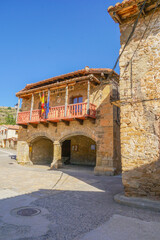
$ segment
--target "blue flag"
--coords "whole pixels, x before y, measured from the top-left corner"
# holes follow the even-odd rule
[[[46,120],[48,118],[49,108],[50,94],[50,90],[48,90],[48,98],[46,106]]]

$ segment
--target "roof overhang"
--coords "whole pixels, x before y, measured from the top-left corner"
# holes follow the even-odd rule
[[[106,68],[94,68],[85,67],[85,69],[80,70],[66,74],[58,76],[31,84],[27,84],[25,88],[15,94],[18,97],[24,98],[22,97],[27,97],[33,94],[42,92],[43,91],[48,91],[48,89],[52,90],[64,87],[68,85],[68,86],[72,86],[78,83],[81,83],[89,80],[89,81],[95,85],[97,85],[101,83],[100,79],[99,81],[99,76],[102,76],[111,74],[112,76],[114,75],[117,82],[119,82],[119,76],[116,72]]]
[[[124,23],[129,20],[136,17],[140,12],[141,6],[143,5],[144,1],[145,0],[125,0],[121,2],[123,3],[118,3],[114,6],[110,6],[108,9],[108,11],[110,15],[115,22],[120,24]],[[143,9],[142,15],[146,15],[154,9],[157,5],[157,0],[148,0],[145,5],[144,10]],[[160,1],[158,4],[158,8],[160,5]]]
[[[52,90],[57,89],[61,87],[64,87],[68,85],[68,86],[72,86],[77,83],[79,82],[81,83],[85,81],[89,80],[95,84],[100,84],[100,82],[94,75],[90,74],[91,75],[80,77],[74,78],[60,82],[56,82],[51,84],[42,86],[40,87],[35,87],[37,88],[23,90],[17,93],[16,96],[19,97],[24,97],[28,95],[30,95],[34,93],[39,93],[43,91],[48,91],[48,89]]]

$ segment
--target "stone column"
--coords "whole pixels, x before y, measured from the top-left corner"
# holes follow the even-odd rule
[[[54,141],[53,146],[53,162],[51,164],[51,169],[57,169],[61,167],[62,167],[63,163],[62,164],[61,151],[61,145],[59,141]]]
[[[25,141],[18,141],[17,144],[17,161],[18,163],[23,165],[27,164],[28,165],[32,165],[32,163],[30,159],[29,152],[29,146],[27,142]]]
[[[115,173],[115,168],[113,166],[113,158],[108,156],[104,156],[104,153],[103,153],[98,150],[97,149],[96,160],[96,165],[94,169],[94,174],[96,175],[100,175],[113,176]]]

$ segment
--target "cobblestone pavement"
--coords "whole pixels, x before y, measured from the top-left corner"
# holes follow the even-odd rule
[[[147,231],[150,231],[150,239],[159,240],[160,232],[151,231],[155,225],[156,229],[160,229],[160,213],[147,210],[138,209],[119,205],[113,201],[113,196],[123,190],[120,176],[109,177],[105,176],[94,176],[93,169],[80,167],[67,167],[59,171],[49,170],[48,166],[19,166],[14,158],[15,151],[0,150],[0,236],[0,240],[29,240],[81,240],[121,240],[130,239],[127,234],[132,234],[135,240],[137,239],[146,240]],[[21,207],[30,207],[37,208],[42,212],[38,215],[30,216],[21,216],[12,213]],[[145,234],[139,233],[142,228]]]

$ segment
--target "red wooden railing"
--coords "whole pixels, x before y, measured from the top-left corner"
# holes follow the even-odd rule
[[[56,120],[64,118],[65,112],[65,106],[59,106],[55,107],[51,107],[48,114],[48,120],[54,120],[55,119]]]
[[[26,122],[26,125],[29,121],[30,117],[30,111],[25,111],[23,112],[19,112],[18,114],[17,123],[20,124],[25,124]]]
[[[63,105],[64,106],[51,107],[49,110],[48,116],[46,120],[45,117],[46,116],[41,116],[41,110],[33,110],[32,112],[31,121],[30,118],[30,111],[24,112],[20,112],[18,115],[17,125],[18,124],[37,123],[41,122],[42,121],[51,121],[68,120],[72,120],[76,118],[79,118],[84,119],[87,117],[95,118],[96,116],[96,107],[94,104],[90,104],[89,106],[89,110],[87,110],[87,103],[80,103],[76,104],[71,104],[67,106],[66,113],[66,117],[65,114],[65,106]]]
[[[67,112],[66,117],[73,118],[85,116],[87,113],[87,103],[79,103],[77,104],[71,104],[67,106]]]
[[[41,118],[41,111],[39,108],[38,110],[34,110],[33,109],[32,114],[30,122],[36,123],[40,122]]]

